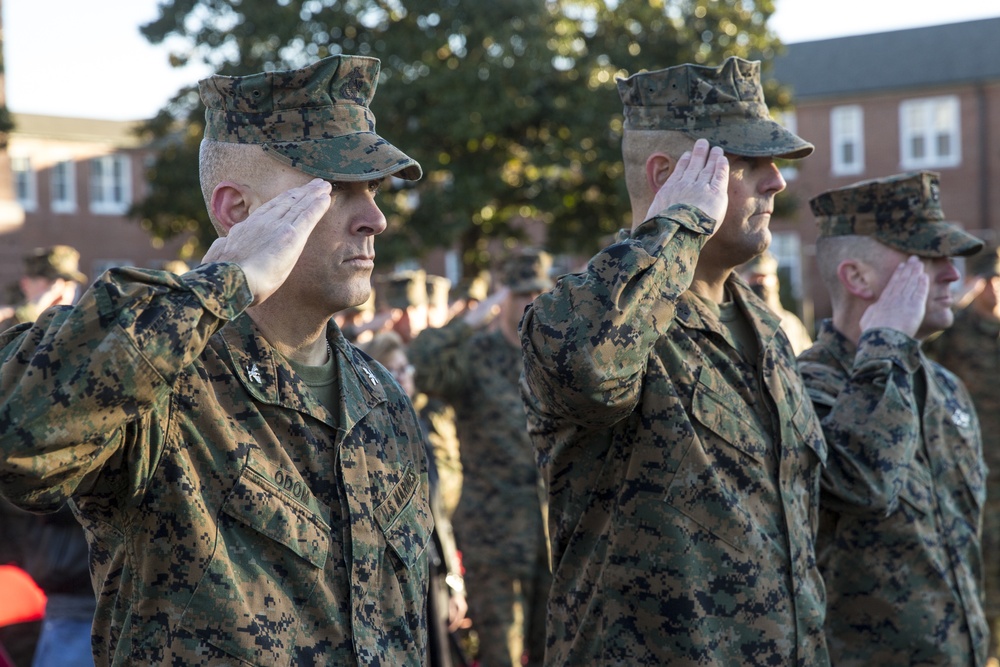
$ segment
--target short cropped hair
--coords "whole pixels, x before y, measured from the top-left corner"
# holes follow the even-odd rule
[[[269,173],[266,155],[260,145],[231,143],[211,140],[202,140],[199,153],[199,174],[202,193],[212,223],[220,235],[224,235],[223,229],[212,212],[211,200],[214,189],[221,181],[230,180],[247,184],[254,187],[263,182]]]
[[[816,245],[817,264],[820,276],[826,286],[833,302],[838,304],[845,294],[838,275],[838,267],[844,260],[853,259],[869,264],[874,263],[887,248],[872,237],[857,235],[845,235],[832,237],[822,237],[817,240]]]

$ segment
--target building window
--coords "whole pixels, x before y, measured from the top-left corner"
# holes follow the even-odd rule
[[[861,106],[851,105],[834,107],[831,111],[831,153],[832,158],[831,169],[834,176],[862,174],[864,168],[864,146],[863,113]]]
[[[959,101],[955,95],[904,101],[900,106],[900,122],[901,166],[906,169],[953,167],[960,163],[960,136]]]
[[[74,213],[77,209],[76,195],[75,164],[72,160],[59,161],[53,166],[51,183],[52,187],[52,199],[51,204],[53,212],[60,213]]]
[[[110,155],[90,159],[90,208],[92,213],[115,215],[125,215],[131,203],[131,163],[128,155]]]
[[[11,156],[11,166],[13,175],[15,195],[18,203],[26,212],[34,212],[37,208],[37,184],[36,175],[32,167],[30,158],[25,156]]]

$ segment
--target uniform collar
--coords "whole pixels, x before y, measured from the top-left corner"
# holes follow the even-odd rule
[[[223,343],[238,378],[248,393],[258,402],[279,406],[309,415],[335,428],[348,431],[375,406],[386,400],[383,381],[371,369],[362,355],[346,340],[338,327],[331,320],[327,330],[327,339],[333,351],[340,395],[339,414],[333,415],[312,395],[287,361],[275,351],[249,316],[244,313],[226,325],[221,332]]]
[[[780,327],[780,320],[750,288],[742,278],[734,271],[726,281],[725,286],[733,300],[747,316],[749,323],[762,343],[769,343]],[[721,335],[725,335],[717,318],[698,296],[688,290],[682,294],[677,304],[675,317],[685,326],[689,328],[711,331]]]

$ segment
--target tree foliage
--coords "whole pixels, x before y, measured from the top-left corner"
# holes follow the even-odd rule
[[[601,239],[629,222],[629,206],[623,183],[620,151],[621,109],[615,78],[685,62],[716,64],[731,55],[769,60],[779,44],[767,28],[773,0],[437,0],[162,0],[159,18],[141,29],[151,43],[181,37],[190,49],[171,56],[178,65],[196,57],[227,76],[298,67],[337,52],[376,56],[382,59],[382,73],[373,105],[380,133],[420,162],[426,175],[413,189],[389,190],[382,203],[391,227],[380,240],[380,254],[390,260],[420,256],[429,249],[459,243],[467,269],[487,264],[487,240],[518,238],[524,218],[544,221],[550,251],[591,254]],[[158,236],[205,228],[202,238],[212,238],[197,185],[196,156],[204,111],[191,91],[184,91],[146,129],[156,137],[175,136],[151,172],[152,194],[135,209]],[[181,117],[188,121],[179,135],[169,119]]]

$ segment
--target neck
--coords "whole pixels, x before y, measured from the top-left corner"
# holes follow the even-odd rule
[[[329,318],[322,321],[315,319],[297,319],[289,314],[291,310],[274,301],[273,297],[260,305],[249,308],[247,312],[263,335],[280,355],[302,364],[316,366],[324,364],[328,359],[326,331]]]
[[[732,268],[718,269],[711,269],[703,266],[700,262],[695,271],[695,276],[689,289],[703,298],[708,299],[720,304],[725,302],[725,283],[732,272]]]

